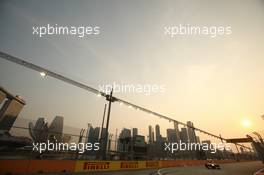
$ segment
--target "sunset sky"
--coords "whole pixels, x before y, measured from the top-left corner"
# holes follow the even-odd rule
[[[140,93],[116,93],[115,96],[145,107],[183,122],[193,121],[195,126],[224,137],[244,137],[248,132],[263,130],[263,121],[260,116],[264,114],[264,37],[263,33],[264,25],[264,2],[259,0],[247,1],[182,1],[128,1],[124,0],[94,1],[45,1],[25,1],[1,0],[0,5],[0,50],[51,70],[98,89],[99,85],[116,82],[122,84],[150,84],[165,85],[165,92],[148,95]],[[12,93],[20,95],[24,98],[27,104],[19,117],[34,119],[44,117],[50,120],[56,115],[64,116],[66,125],[83,128],[89,123],[100,127],[105,100],[93,94],[50,77],[43,78],[36,72],[7,61],[0,59],[0,85]],[[118,129],[135,127],[139,128],[139,132],[147,134],[148,125],[160,124],[163,136],[167,127],[173,127],[169,121],[113,103],[110,126],[113,133],[117,127]],[[100,26],[100,35],[81,38],[70,36],[47,36],[41,38],[32,34],[32,27],[46,24],[74,26]],[[232,26],[232,34],[212,38],[208,36],[179,36],[172,38],[164,35],[164,26],[187,24],[201,26]]]

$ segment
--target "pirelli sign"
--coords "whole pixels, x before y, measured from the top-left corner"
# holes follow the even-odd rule
[[[84,170],[91,170],[89,169],[94,170],[96,170],[101,169],[99,170],[109,169],[110,167],[110,162],[84,162],[83,167]]]
[[[79,172],[96,171],[107,171],[111,170],[110,166],[111,162],[109,161],[77,161],[75,167],[75,171]]]
[[[121,164],[120,168],[123,169],[138,169],[139,167],[139,162],[137,161],[124,161],[126,162],[121,162]]]
[[[160,165],[159,161],[76,161],[75,168],[75,172],[80,172],[99,171],[107,171],[118,170],[137,169],[154,168],[158,168]]]
[[[146,168],[159,168],[159,161],[146,161]]]

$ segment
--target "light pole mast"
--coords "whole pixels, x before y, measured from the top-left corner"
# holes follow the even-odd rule
[[[111,110],[111,106],[112,102],[115,102],[116,100],[115,96],[114,98],[113,95],[113,88],[110,93],[110,95],[106,95],[106,100],[109,101],[108,108],[107,118],[106,125],[106,130],[104,142],[103,147],[103,160],[106,160],[107,156],[107,147],[109,132],[108,133],[109,127],[110,116]]]
[[[103,118],[101,127],[100,140],[101,138],[101,142],[105,136],[102,134],[106,134],[104,133],[103,132],[104,124],[106,109],[107,105],[106,103],[104,107]]]

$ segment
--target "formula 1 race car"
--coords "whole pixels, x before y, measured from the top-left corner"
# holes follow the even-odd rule
[[[208,169],[221,169],[219,164],[214,163],[212,160],[208,160],[206,164],[205,162],[205,167]]]

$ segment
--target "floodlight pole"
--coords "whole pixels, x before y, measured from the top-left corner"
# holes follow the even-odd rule
[[[101,127],[100,140],[101,138],[101,142],[105,136],[106,135],[102,135],[106,133],[103,133],[104,124],[106,109],[107,105],[106,103],[104,107],[103,118]]]
[[[106,95],[106,100],[109,101],[108,108],[107,118],[106,125],[106,129],[105,138],[103,144],[103,155],[102,159],[105,160],[106,160],[107,156],[107,147],[108,141],[109,131],[108,133],[109,127],[109,123],[111,110],[111,106],[112,102],[116,101],[116,98],[112,96],[113,94],[113,88],[110,93],[110,95]]]

